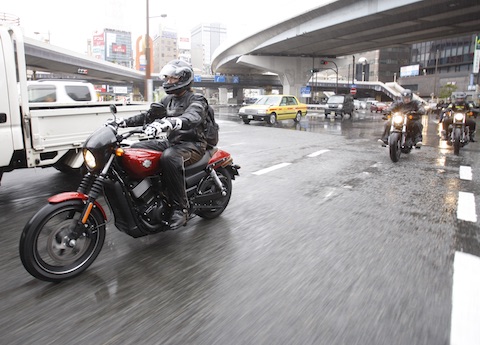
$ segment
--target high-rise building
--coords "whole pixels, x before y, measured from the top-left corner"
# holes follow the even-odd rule
[[[133,67],[133,57],[131,33],[126,31],[110,29],[104,29],[104,32],[94,32],[92,39],[92,47],[91,51],[93,57],[131,68]]]
[[[152,69],[153,73],[159,73],[163,66],[170,61],[178,58],[178,35],[175,30],[166,28],[162,28],[158,36],[155,37],[153,41],[153,56]]]
[[[207,74],[211,74],[211,58],[215,50],[225,41],[227,34],[226,27],[219,23],[211,23],[209,24],[200,24],[193,29],[191,33],[191,62],[194,69],[198,72]]]

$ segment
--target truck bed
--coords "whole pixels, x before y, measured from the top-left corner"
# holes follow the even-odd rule
[[[43,106],[44,105],[31,106],[30,110],[31,132],[31,141],[33,150],[38,151],[64,150],[71,148],[79,148],[90,134],[103,124],[109,119],[113,118],[109,108],[110,103],[93,103],[89,105],[82,104],[77,106],[67,105]],[[127,118],[131,116],[136,115],[143,111],[148,110],[149,105],[146,103],[142,104],[117,106],[117,117]]]

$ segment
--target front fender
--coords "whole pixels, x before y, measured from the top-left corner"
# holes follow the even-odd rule
[[[88,196],[82,193],[76,192],[64,192],[55,195],[48,198],[48,202],[51,204],[55,204],[68,201],[71,200],[80,200],[84,203],[88,198]],[[103,207],[96,201],[94,203],[95,207],[99,209],[102,213],[103,216],[106,222],[107,218],[106,213]]]

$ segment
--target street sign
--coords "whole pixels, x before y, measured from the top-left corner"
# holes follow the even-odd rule
[[[350,90],[350,94],[355,95],[357,93],[357,89],[352,87]]]
[[[301,95],[301,97],[311,97],[311,90],[310,86],[303,86],[305,87],[301,87],[300,91]]]

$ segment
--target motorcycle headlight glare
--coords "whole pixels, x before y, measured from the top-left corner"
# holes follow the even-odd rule
[[[454,116],[455,121],[463,121],[464,115],[463,113],[455,113]]]
[[[395,113],[393,116],[393,122],[398,125],[398,124],[402,124],[403,122],[403,116],[401,114]]]
[[[91,151],[89,150],[84,150],[83,153],[85,163],[87,167],[88,168],[92,170],[95,169],[96,165],[96,161],[95,157]]]

